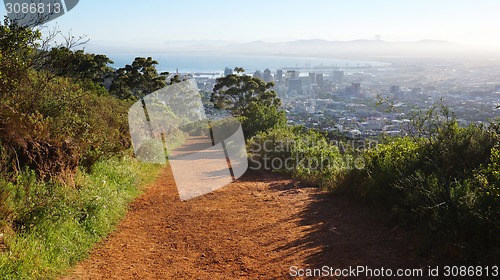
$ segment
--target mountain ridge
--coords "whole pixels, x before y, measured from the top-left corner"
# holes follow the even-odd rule
[[[138,52],[161,53],[209,53],[235,55],[297,56],[308,56],[330,58],[369,59],[381,57],[453,57],[497,55],[499,50],[489,50],[479,49],[475,47],[447,41],[430,39],[425,39],[414,41],[392,41],[363,39],[351,40],[338,40],[334,41],[319,39],[301,39],[292,41],[274,42],[268,42],[261,40],[246,42],[227,41],[221,40],[169,41],[156,44],[150,43],[145,46],[140,44],[142,42],[133,42],[129,44],[120,43],[115,45],[111,43],[101,44],[103,43],[91,44],[92,48],[100,51],[104,48],[108,52],[134,53]]]

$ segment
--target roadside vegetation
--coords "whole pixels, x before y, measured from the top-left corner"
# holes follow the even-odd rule
[[[483,126],[474,124],[467,127],[459,127],[455,119],[450,116],[446,108],[441,108],[420,131],[427,135],[389,139],[375,149],[368,150],[362,155],[366,164],[364,169],[351,169],[341,175],[337,183],[331,186],[333,190],[343,193],[362,203],[387,210],[392,213],[394,221],[405,228],[412,230],[425,237],[421,249],[422,254],[432,254],[443,261],[450,260],[467,264],[497,264],[500,260],[500,160],[499,154],[500,142],[498,125]]]
[[[76,171],[73,187],[66,183],[53,181],[45,182],[39,180],[33,171],[27,170],[19,173],[14,182],[0,182],[0,187],[4,193],[4,199],[2,200],[3,214],[8,216],[2,221],[9,230],[4,238],[8,248],[5,252],[0,253],[0,274],[2,279],[45,279],[54,277],[75,264],[86,256],[93,245],[112,231],[117,223],[126,213],[127,204],[140,193],[139,185],[143,185],[158,174],[160,167],[139,163],[128,156],[124,156],[100,161],[93,165],[91,172]]]
[[[106,56],[86,53],[82,50],[73,50],[82,42],[68,37],[63,44],[57,44],[55,38],[61,34],[51,32],[43,34],[38,28],[24,28],[6,19],[0,26],[0,279],[43,279],[52,278],[85,257],[91,247],[110,232],[125,213],[129,202],[140,193],[140,186],[155,178],[162,167],[139,163],[131,156],[127,119],[128,108],[147,90],[160,88],[166,85],[166,81],[161,82],[158,77],[165,77],[156,72],[154,59],[139,58],[126,68],[115,70],[109,66],[110,60]],[[129,79],[137,79],[137,83],[131,83]]]

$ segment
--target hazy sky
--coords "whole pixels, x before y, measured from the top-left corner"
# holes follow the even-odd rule
[[[401,40],[439,39],[461,43],[500,46],[500,1],[496,0],[323,0],[249,0],[245,1],[231,0],[179,0],[175,1],[161,0],[81,0],[77,7],[56,21],[62,31],[72,30],[73,35],[86,34],[93,42],[141,42],[148,43],[183,40],[278,41],[301,39],[349,40],[358,39],[374,39],[377,34],[384,40],[392,41]],[[3,6],[1,12],[5,14]]]

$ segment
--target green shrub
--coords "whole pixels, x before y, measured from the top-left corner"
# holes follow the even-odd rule
[[[259,102],[251,102],[245,109],[242,114],[239,118],[242,123],[243,130],[246,138],[249,139],[254,136],[261,132],[264,132],[273,128],[277,127],[281,127],[285,126],[287,121],[285,112],[281,110],[275,106],[270,106],[258,103]]]
[[[18,88],[16,94],[0,101],[0,140],[6,150],[15,151],[17,161],[21,168],[27,166],[36,171],[40,178],[48,179],[62,175],[73,174],[79,164],[89,168],[95,162],[102,158],[111,156],[127,149],[130,145],[127,121],[127,111],[130,104],[126,101],[121,101],[102,92],[89,91],[71,79],[58,77],[46,82],[40,73],[32,72],[30,76],[30,83],[21,84]],[[6,167],[14,171],[11,164]]]
[[[494,130],[485,127],[473,125],[461,129],[453,119],[436,127],[436,133],[425,138],[406,138],[392,139],[387,143],[365,152],[365,170],[349,170],[340,177],[338,189],[354,198],[373,205],[391,210],[398,222],[408,228],[416,229],[429,235],[429,248],[446,244],[452,244],[460,248],[463,260],[471,263],[484,262],[494,263],[500,259],[500,225],[498,221],[500,214],[500,202],[498,197],[499,161],[498,151],[495,147],[499,142],[499,137]]]
[[[69,186],[55,181],[47,182],[37,181],[34,172],[27,170],[18,175],[17,183],[7,182],[0,182],[0,190],[8,190],[8,203],[9,209],[6,220],[15,231],[6,238],[9,251],[0,254],[0,275],[7,279],[43,279],[52,278],[85,257],[92,246],[111,231],[126,211],[128,203],[139,194],[138,184],[145,183],[140,178],[147,174],[149,180],[156,177],[160,168],[157,166],[141,164],[128,158],[116,158],[96,163],[90,174],[78,170],[75,180],[76,187]]]
[[[345,193],[356,198],[364,203],[374,205],[385,207],[393,204],[404,196],[405,191],[393,185],[401,178],[405,178],[414,170],[421,160],[420,146],[410,138],[393,138],[385,144],[381,144],[372,149],[366,150],[361,156],[364,164],[363,168],[346,169],[338,177],[336,184],[330,186],[331,189],[340,192]]]
[[[307,184],[323,187],[327,186],[331,181],[335,179],[337,173],[346,168],[343,156],[340,153],[338,147],[331,144],[325,136],[325,135],[317,131],[305,129],[301,127],[283,126],[285,127],[279,127],[260,133],[249,141],[248,148],[250,152],[251,162],[253,168],[284,172],[291,174],[298,179]]]

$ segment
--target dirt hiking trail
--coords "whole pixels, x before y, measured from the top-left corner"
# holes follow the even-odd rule
[[[326,265],[336,268],[346,268],[359,265],[377,268],[413,268],[426,267],[423,261],[417,258],[408,234],[396,228],[392,229],[368,211],[341,198],[314,188],[300,187],[297,182],[277,174],[249,171],[239,180],[213,193],[183,202],[179,200],[170,168],[165,168],[155,183],[151,184],[144,193],[130,205],[128,214],[109,237],[95,247],[88,259],[84,261],[62,279],[290,279],[290,267],[317,268]]]

